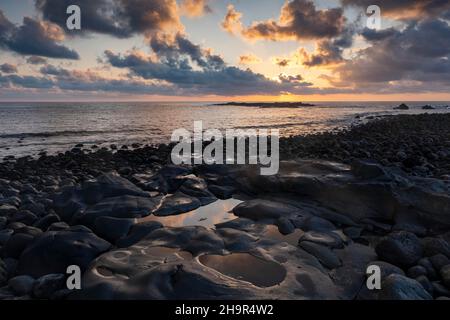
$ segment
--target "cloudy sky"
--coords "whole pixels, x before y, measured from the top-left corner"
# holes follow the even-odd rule
[[[196,100],[200,101],[239,100],[306,100],[450,100],[450,0],[444,0],[202,0],[0,0],[0,101],[19,100]],[[81,9],[81,30],[68,30],[66,25],[68,5],[77,4]],[[381,9],[381,29],[367,29],[367,6],[377,4]]]

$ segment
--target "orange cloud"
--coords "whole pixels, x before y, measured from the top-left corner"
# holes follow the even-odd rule
[[[309,0],[293,0],[285,3],[282,8],[278,20],[270,19],[265,21],[255,22],[248,27],[243,27],[241,20],[242,13],[236,11],[232,5],[228,6],[228,11],[222,24],[223,29],[231,33],[240,33],[243,37],[253,40],[270,40],[274,41],[297,40],[326,39],[332,38],[338,36],[344,29],[346,20],[343,14],[343,8],[335,8],[324,10],[317,10],[314,3]]]
[[[239,58],[239,64],[246,65],[253,64],[257,64],[262,62],[262,59],[257,56],[253,54],[248,54],[246,55],[241,55]]]
[[[212,12],[212,11],[208,4],[207,5],[208,0],[182,0],[180,4],[181,13],[189,17],[198,17],[202,16],[206,13],[208,13]]]
[[[227,8],[227,13],[224,19],[221,24],[222,28],[231,34],[241,33],[243,27],[241,22],[242,14],[236,10],[234,6],[230,4]]]

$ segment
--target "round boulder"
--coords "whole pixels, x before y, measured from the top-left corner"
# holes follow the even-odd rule
[[[380,259],[398,266],[405,267],[412,267],[422,256],[423,248],[419,238],[412,233],[404,231],[398,231],[390,234],[383,238],[376,247],[376,252]]]

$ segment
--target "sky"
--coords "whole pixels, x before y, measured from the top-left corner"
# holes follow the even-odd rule
[[[444,0],[149,0],[0,0],[0,101],[267,101],[421,101],[450,101],[450,1]],[[81,30],[70,30],[67,26],[67,8],[70,4],[80,7]],[[367,8],[375,3],[380,9],[380,20],[373,20],[377,15],[367,14]]]

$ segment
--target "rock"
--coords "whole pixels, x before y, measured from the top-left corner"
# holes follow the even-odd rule
[[[18,211],[16,207],[8,204],[4,204],[0,205],[0,216],[6,216],[6,217],[14,215],[17,211]]]
[[[276,222],[276,224],[280,233],[284,235],[286,235],[290,234],[295,231],[295,227],[291,221],[289,219],[285,218],[279,218]]]
[[[54,223],[60,222],[60,219],[58,215],[54,214],[49,214],[43,217],[34,224],[34,226],[44,231],[45,231]]]
[[[167,197],[163,200],[161,205],[154,213],[154,215],[159,216],[165,216],[176,215],[194,210],[200,207],[202,203],[198,199],[180,192],[176,192],[176,193]]]
[[[422,109],[425,110],[432,110],[436,109],[432,106],[430,105],[429,105],[422,106]]]
[[[383,237],[376,247],[376,254],[383,260],[398,266],[408,267],[412,266],[422,257],[423,249],[420,241],[418,237],[411,233],[403,231],[397,231],[399,232],[394,232],[385,237]]]
[[[40,235],[43,233],[41,229],[31,226],[25,226],[21,228],[15,230],[15,234],[26,234],[35,237]]]
[[[18,233],[19,234],[13,234],[8,240],[5,245],[2,249],[4,256],[9,257],[11,257],[17,259],[28,246],[32,244],[34,237],[30,235]]]
[[[398,106],[393,108],[395,110],[409,110],[409,106],[407,106],[407,105],[403,103]]]
[[[427,274],[427,270],[425,267],[418,265],[408,269],[407,274],[407,276],[414,279],[420,276],[426,276]]]
[[[123,176],[127,176],[131,174],[133,172],[132,168],[128,167],[123,167],[118,169],[118,173]]]
[[[188,175],[182,179],[184,181],[179,189],[179,191],[185,194],[199,199],[202,205],[206,205],[213,202],[217,200],[214,194],[211,193],[208,189],[206,182],[202,179],[192,175]]]
[[[55,292],[59,290],[64,289],[66,285],[66,278],[65,274],[48,274],[43,276],[36,280],[33,289],[33,294],[36,298],[41,299],[50,299]]]
[[[373,265],[377,266],[380,268],[381,274],[381,278],[382,280],[392,274],[396,274],[404,276],[405,274],[402,269],[396,266],[386,262],[382,261],[373,261],[368,264],[367,267]]]
[[[445,256],[442,254],[438,254],[429,258],[430,261],[433,266],[437,272],[447,265],[450,264],[450,260]]]
[[[5,245],[9,238],[13,235],[14,231],[15,230],[9,229],[5,229],[0,231],[0,244],[1,246]]]
[[[35,279],[27,275],[20,275],[22,276],[17,276],[13,278],[12,278],[8,281],[8,285],[13,292],[17,295],[21,296],[29,294],[32,291],[34,283],[35,283]]]
[[[351,168],[353,174],[357,177],[365,180],[374,179],[380,177],[385,177],[387,174],[383,167],[378,164],[372,162],[366,161],[357,160],[352,163]]]
[[[155,230],[163,227],[162,223],[155,221],[149,221],[143,223],[135,224],[132,226],[127,236],[125,236],[117,241],[116,245],[119,247],[127,247],[131,246],[135,244]]]
[[[135,223],[135,219],[124,219],[109,217],[100,217],[95,220],[94,227],[94,232],[101,237],[112,243],[114,243],[119,239],[127,235],[131,227]]]
[[[391,274],[383,280],[381,285],[381,289],[378,294],[378,298],[381,300],[431,300],[432,296],[424,289],[420,283],[415,280],[406,277],[401,275],[395,274]]]
[[[0,230],[3,230],[6,226],[8,222],[8,219],[5,217],[0,217]]]
[[[161,246],[180,248],[181,250],[191,252],[194,256],[201,253],[222,254],[224,249],[224,241],[220,236],[211,230],[203,227],[199,227],[170,228],[159,228],[149,234],[149,235],[144,238],[151,243],[156,243]]]
[[[271,201],[267,200],[257,199],[253,199],[248,201],[243,202],[233,208],[233,213],[237,216],[255,220],[255,221],[269,219],[277,219],[281,217],[288,217],[292,214],[299,210],[294,207],[281,203]]]
[[[178,176],[189,175],[192,171],[192,169],[185,167],[174,165],[167,165],[162,168],[162,169],[157,173],[162,176],[166,179],[171,178]]]
[[[416,277],[415,280],[420,283],[425,290],[431,295],[433,295],[433,291],[434,291],[432,283],[429,280],[425,275],[423,275]]]
[[[446,257],[450,259],[450,245],[446,240],[439,238],[430,238],[430,237],[422,240],[423,245],[424,249],[424,255],[428,257],[430,257],[438,254],[442,254],[446,256]]]
[[[432,280],[438,279],[437,278],[437,274],[429,258],[423,258],[418,261],[418,265],[422,266],[426,269],[427,273],[427,277]]]
[[[317,258],[323,265],[329,269],[334,269],[342,265],[341,261],[333,251],[327,247],[312,242],[306,241],[302,241],[299,245],[300,247]]]
[[[84,271],[91,261],[101,254],[109,249],[111,245],[106,241],[98,237],[85,227],[75,226],[67,230],[59,231],[49,231],[38,237],[23,253],[20,257],[17,274],[27,274],[37,278],[50,273],[65,273],[68,265],[77,265]]]
[[[309,231],[307,232],[306,232],[302,235],[301,236],[299,240],[299,246],[303,241],[307,241],[326,246],[330,248],[342,248],[343,246],[343,242],[341,238],[336,234],[332,232],[323,232]]]
[[[364,229],[360,227],[348,227],[343,230],[344,234],[348,236],[350,238],[354,240],[360,238],[361,234]]]
[[[56,223],[52,223],[48,228],[47,231],[60,231],[69,229],[71,227],[65,222],[54,222]]]
[[[70,221],[75,213],[82,211],[91,205],[98,203],[104,199],[108,198],[129,196],[140,197],[149,197],[148,194],[126,179],[114,174],[105,174],[92,181],[86,181],[81,186],[64,188],[62,192],[55,197],[53,205],[56,212],[64,221]]]
[[[435,296],[441,296],[450,297],[450,290],[443,286],[441,282],[440,282],[434,281],[436,282],[432,282],[433,289]]]
[[[442,281],[446,287],[450,289],[450,264],[445,266],[440,269],[440,275],[442,279]]]
[[[8,278],[8,274],[6,268],[7,268],[6,265],[2,259],[0,257],[0,287],[2,287],[6,282]]]
[[[403,223],[397,222],[392,229],[394,231],[407,231],[413,233],[418,236],[421,237],[425,236],[427,232],[427,229],[424,227],[420,225],[409,223]]]
[[[9,277],[16,274],[15,273],[15,272],[17,268],[18,260],[17,260],[13,258],[6,258],[2,261],[4,261],[4,265],[6,266],[6,269],[5,269]]]
[[[218,198],[224,200],[231,198],[236,191],[236,190],[234,187],[230,186],[210,185],[209,185],[208,189]]]
[[[38,220],[37,216],[31,212],[27,210],[21,210],[16,213],[10,218],[10,222],[21,222],[27,225],[31,225],[36,221]]]
[[[75,224],[85,225],[93,229],[96,220],[100,217],[105,217],[129,219],[138,218],[149,215],[159,205],[160,198],[153,198],[124,195],[126,196],[111,197],[105,199],[90,207],[81,214],[74,215],[72,219]]]
[[[316,216],[310,216],[312,217],[307,217],[304,221],[301,228],[306,231],[330,231],[335,230],[337,229],[335,225],[327,220],[324,219]]]

